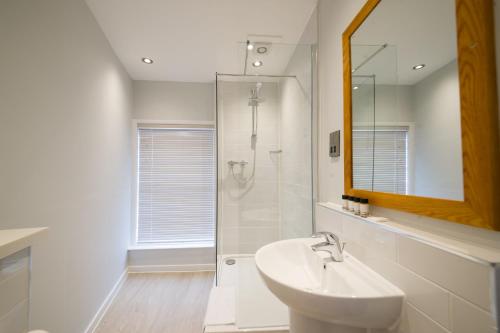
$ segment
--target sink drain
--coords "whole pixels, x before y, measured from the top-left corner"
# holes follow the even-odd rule
[[[232,258],[229,258],[225,260],[225,264],[230,265],[234,265],[236,262],[236,260]]]

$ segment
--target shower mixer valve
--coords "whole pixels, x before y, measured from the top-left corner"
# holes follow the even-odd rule
[[[236,164],[240,165],[240,167],[243,167],[248,164],[248,162],[243,160],[239,161],[240,162],[231,160],[229,162],[228,160],[228,164],[232,169]]]
[[[235,161],[231,160],[227,162],[230,167],[231,173],[233,177],[239,184],[243,184],[247,183],[250,179],[250,178],[244,176],[244,172],[245,166],[249,163],[246,161],[242,160],[238,162],[239,161]],[[235,165],[239,165],[239,171],[236,175],[235,172],[234,167]]]

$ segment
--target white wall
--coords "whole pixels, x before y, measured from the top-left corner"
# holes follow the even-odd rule
[[[336,130],[343,130],[343,96],[342,48],[341,34],[365,2],[364,0],[340,0],[336,1],[320,0],[318,4],[319,21],[318,71],[319,108],[318,117],[318,183],[319,201],[333,201],[340,202],[343,191],[343,152],[341,148],[341,157],[337,158],[328,157],[329,133]]]
[[[133,81],[133,105],[132,118],[143,121],[162,121],[166,123],[185,122],[200,122],[215,121],[215,91],[213,83],[170,82],[162,81]],[[161,266],[164,270],[175,269],[180,265],[185,265],[185,269],[192,267],[211,267],[215,262],[215,247],[207,248],[185,249],[129,249],[129,265],[136,267],[143,266]],[[132,210],[131,226],[135,227],[135,209]],[[136,154],[136,145],[132,142],[132,155]],[[132,176],[135,180],[135,165],[133,165]],[[135,193],[135,182],[132,186],[133,193]],[[136,204],[134,199],[131,204]]]
[[[201,247],[197,248],[182,248],[160,249],[141,249],[129,250],[128,262],[129,266],[129,271],[133,272],[144,271],[180,271],[203,270],[215,270],[215,247]]]
[[[32,304],[31,311],[32,327],[48,329],[51,333],[82,333],[126,267],[126,252],[129,234],[131,81],[117,59],[83,0],[5,0],[0,2],[0,150],[2,157],[0,167],[0,228],[14,228],[46,226],[50,227],[47,238],[34,247],[32,253]]]
[[[215,121],[214,94],[215,96],[214,83],[161,82],[153,81],[134,81],[133,84],[133,119],[177,121]]]
[[[413,122],[415,117],[412,106],[413,98],[412,86],[400,85],[402,86],[390,85],[376,85],[375,111],[373,107],[373,85],[366,84],[358,85],[359,89],[353,91],[353,123],[360,122],[367,123],[373,123],[374,119],[374,111],[375,113],[375,121],[383,123],[390,122]]]
[[[454,61],[436,71],[414,86],[413,108],[415,113],[416,122],[415,135],[415,179],[414,183],[415,195],[422,196],[456,200],[463,200],[463,177],[461,135],[460,114],[460,102],[458,72],[457,62]]]

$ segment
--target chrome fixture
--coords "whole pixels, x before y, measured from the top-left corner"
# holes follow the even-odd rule
[[[257,136],[258,124],[258,105],[264,101],[264,99],[260,98],[260,91],[262,88],[262,82],[257,82],[255,88],[251,90],[251,96],[249,99],[248,106],[252,106],[252,138],[256,137]]]
[[[143,57],[142,60],[143,63],[148,64],[153,64],[154,61],[150,58]]]
[[[317,232],[312,235],[313,239],[314,238],[324,237],[326,241],[311,245],[311,249],[316,252],[319,251],[324,251],[330,253],[330,257],[332,261],[337,262],[342,262],[344,259],[343,255],[343,251],[346,243],[341,242],[339,237],[335,234],[331,232],[327,232],[321,231],[323,232]]]
[[[373,58],[379,53],[383,50],[388,47],[388,44],[386,43],[382,45],[377,49],[377,50],[367,57],[357,66],[350,71],[353,73],[359,69]]]
[[[228,164],[231,168],[235,166],[236,165],[240,165],[238,166],[243,167],[247,165],[249,163],[246,161],[242,160],[238,162],[239,161],[235,161],[231,160],[227,162]]]
[[[261,82],[257,82],[255,86],[256,87],[251,89],[248,104],[251,108],[252,114],[252,133],[250,143],[251,141],[251,149],[253,152],[253,157],[252,170],[250,176],[245,176],[245,166],[249,163],[245,161],[236,162],[238,161],[231,161],[233,160],[227,162],[230,168],[231,173],[233,177],[240,185],[244,185],[253,180],[255,175],[256,157],[256,148],[258,129],[258,108],[260,103],[264,102],[264,99],[260,97],[260,92],[263,86]],[[236,165],[239,165],[239,172],[237,175],[234,170]]]

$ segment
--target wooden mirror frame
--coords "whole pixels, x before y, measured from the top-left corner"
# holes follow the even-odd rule
[[[352,118],[351,57],[350,38],[382,0],[368,0],[343,34],[344,106],[344,185],[346,194],[369,199],[371,205],[380,206],[487,229],[500,230],[500,148],[496,72],[493,0],[456,0],[457,41],[461,114],[461,129],[464,191],[464,200],[460,201],[353,189],[352,170]]]

